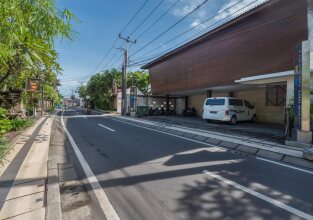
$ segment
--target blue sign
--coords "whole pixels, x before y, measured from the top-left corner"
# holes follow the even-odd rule
[[[295,56],[295,66],[294,85],[294,118],[295,128],[301,130],[302,120],[302,73],[302,44],[301,44],[296,47]]]

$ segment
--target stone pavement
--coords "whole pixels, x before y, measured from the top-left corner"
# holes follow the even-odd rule
[[[66,143],[67,139],[59,119],[55,115],[40,118],[34,125],[22,133],[22,134],[12,146],[11,150],[6,158],[7,160],[4,166],[0,167],[0,220],[10,219],[19,220],[62,220],[81,219],[86,220],[91,219],[90,204],[89,196],[81,180],[79,179],[75,169],[68,158],[67,147],[71,147]]]
[[[13,151],[12,157],[13,157],[11,162],[2,173],[0,180],[3,183],[1,188],[1,206],[0,219],[17,219],[26,220],[37,219],[35,220],[45,219],[45,202],[46,192],[47,166],[48,156],[52,118],[42,118],[30,129],[26,132],[18,143],[13,147],[16,151],[15,156]],[[26,154],[26,157],[25,157],[21,154]]]

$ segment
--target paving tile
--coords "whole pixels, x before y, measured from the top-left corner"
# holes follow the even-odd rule
[[[41,193],[36,193],[31,195],[18,198],[10,200],[5,201],[5,202],[0,214],[0,219],[4,219],[20,215],[24,213],[39,209],[43,207],[44,207],[44,192],[39,192]],[[16,208],[11,208],[14,207]]]
[[[10,218],[10,220],[44,220],[45,218],[45,208],[41,208],[36,210],[35,210],[31,212],[26,213]]]
[[[42,180],[29,181],[21,184],[15,185],[12,186],[10,191],[6,199],[7,200],[9,200],[20,197],[33,194],[35,193],[44,192],[45,190],[45,179],[40,179]]]
[[[283,160],[283,161],[294,165],[301,166],[306,168],[313,169],[313,162],[311,161],[309,161],[305,159],[289,156],[285,156]]]
[[[273,152],[266,150],[261,149],[261,150],[258,151],[257,154],[259,156],[270,159],[280,161],[282,159],[284,155],[282,154]]]
[[[253,155],[257,153],[258,149],[253,147],[243,145],[239,145],[236,149],[236,150],[250,154],[254,154]]]
[[[204,141],[208,143],[217,145],[218,144],[222,141],[221,140],[213,138],[208,138]]]
[[[197,135],[193,138],[200,141],[203,141],[207,139],[207,137],[203,136],[202,136]]]
[[[237,147],[238,145],[239,144],[227,141],[222,141],[219,145],[223,146],[224,147],[233,149]]]

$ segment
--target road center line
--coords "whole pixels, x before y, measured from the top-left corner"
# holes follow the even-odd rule
[[[258,198],[274,205],[287,211],[305,219],[313,219],[313,216],[299,210],[283,203],[277,200],[275,200],[267,196],[257,192],[251,189],[234,182],[207,170],[204,170],[203,173],[221,181],[225,183],[243,191]]]
[[[62,111],[61,120],[64,131],[65,131],[77,157],[86,175],[88,181],[92,188],[95,195],[99,202],[99,204],[104,214],[108,220],[119,220],[119,217],[110,202],[106,194],[101,186],[98,181],[96,177],[89,166],[87,162],[84,158],[81,152],[75,142],[73,138],[67,129],[64,123],[63,116],[64,111]]]
[[[100,126],[110,131],[114,132],[116,131],[112,129],[101,124],[97,124]]]

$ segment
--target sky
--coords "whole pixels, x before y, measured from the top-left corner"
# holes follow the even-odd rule
[[[142,63],[147,62],[148,58],[152,59],[202,34],[231,19],[265,1],[266,0],[147,0],[57,0],[57,7],[60,9],[68,9],[75,14],[79,21],[73,21],[73,28],[75,32],[73,34],[74,39],[71,43],[65,40],[56,39],[56,49],[59,54],[59,61],[63,70],[63,74],[59,78],[61,82],[60,92],[66,97],[70,96],[80,84],[85,83],[92,75],[105,69],[120,68],[122,61],[122,52],[115,48],[124,47],[123,41],[118,38],[119,33],[137,42],[129,46],[129,59],[130,67],[127,71],[133,71],[139,69]],[[152,25],[161,15],[165,15],[159,21]],[[141,11],[134,17],[135,13],[142,7]],[[197,9],[196,9],[199,5],[203,5]]]

